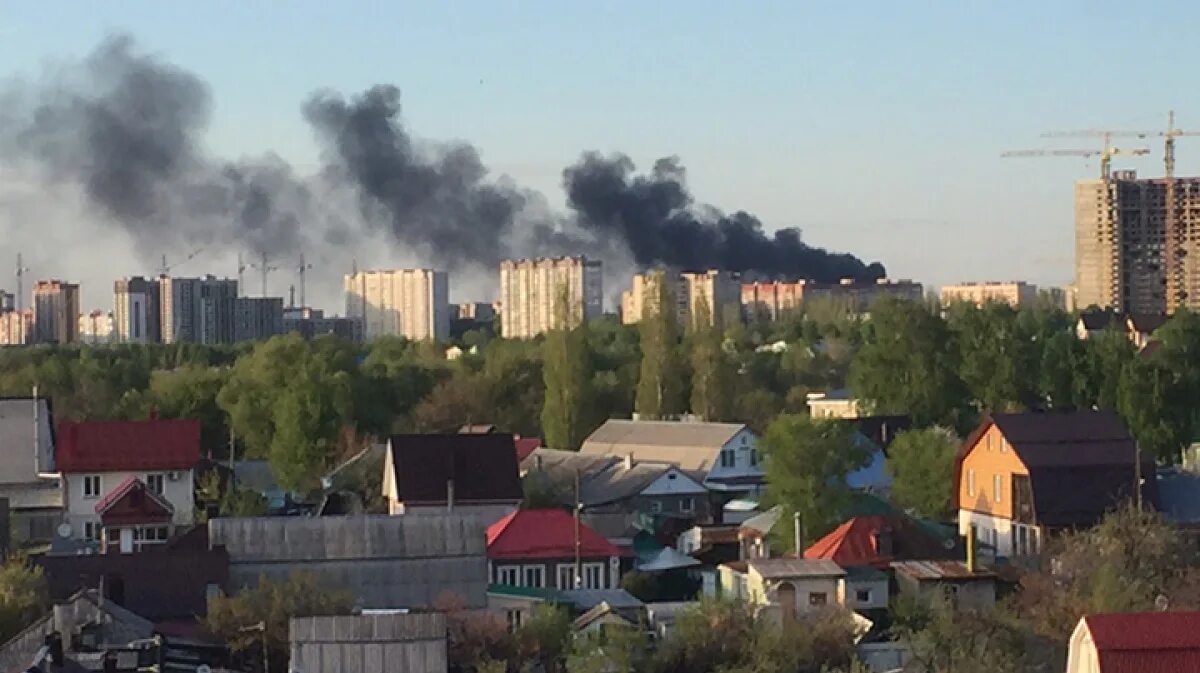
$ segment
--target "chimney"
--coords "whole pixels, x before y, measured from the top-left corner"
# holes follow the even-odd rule
[[[973,574],[976,569],[976,528],[974,524],[971,524],[968,529],[966,544],[966,564],[968,572]]]
[[[880,557],[888,558],[894,556],[894,543],[891,529],[885,525],[878,530],[874,531],[872,535],[876,553]]]
[[[633,453],[627,453],[624,458],[624,470],[630,470],[634,467]]]
[[[447,480],[447,511],[453,511],[454,505],[454,495],[455,497],[454,488],[454,483],[453,479],[449,479],[451,480]]]
[[[798,559],[803,558],[803,535],[801,517],[799,512],[795,512],[793,516],[795,554]]]
[[[74,606],[70,604],[55,604],[53,608],[53,617],[54,627],[59,636],[58,648],[60,653],[55,662],[61,665],[63,661],[62,652],[68,652],[73,651],[73,643],[75,631],[75,619]]]

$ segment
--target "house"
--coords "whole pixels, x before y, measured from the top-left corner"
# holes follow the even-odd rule
[[[487,587],[487,609],[498,616],[503,617],[510,630],[515,630],[525,623],[539,606],[570,606],[571,602],[559,590],[498,584],[492,583]]]
[[[1139,453],[1137,445],[1120,419],[1110,412],[1085,411],[1066,413],[1036,413],[994,414],[984,419],[962,445],[957,456],[954,497],[957,504],[960,536],[975,528],[980,540],[991,545],[999,556],[1009,557],[1037,553],[1046,535],[1060,529],[1092,526],[1106,513],[1139,496],[1146,505],[1158,508],[1157,489],[1153,457]],[[1135,486],[1140,478],[1143,485],[1140,494]]]
[[[446,615],[441,613],[385,613],[291,618],[289,624],[290,659],[289,670],[293,673],[352,673],[364,671],[405,670],[426,673],[446,673],[448,666]]]
[[[394,435],[389,439],[383,467],[382,493],[388,504],[388,512],[393,515],[418,514],[449,509],[477,514],[486,523],[498,520],[517,509],[523,499],[513,435],[500,433],[473,434],[455,433],[451,434],[418,434]]]
[[[200,422],[193,420],[150,419],[139,421],[102,421],[66,422],[59,425],[56,467],[61,474],[65,499],[65,523],[69,525],[74,538],[117,546],[125,553],[164,543],[174,534],[176,528],[190,526],[194,519],[195,471],[200,459]]]
[[[702,422],[693,420],[658,421],[609,419],[584,441],[580,453],[593,456],[630,457],[636,462],[652,462],[672,464],[686,472],[701,475],[700,481],[710,491],[731,496],[748,493],[759,494],[765,482],[756,447],[757,435],[743,424]]]
[[[901,594],[907,594],[924,600],[945,599],[955,608],[966,609],[984,609],[994,607],[996,574],[990,571],[976,567],[974,562],[912,560],[892,562],[891,566],[894,572],[897,587]]]
[[[534,588],[583,589],[615,589],[620,581],[622,551],[589,527],[576,521],[575,517],[561,509],[517,510],[487,528],[487,552],[490,582],[497,584]]]
[[[849,609],[870,614],[874,611],[886,611],[889,603],[889,576],[883,571],[867,565],[845,567],[844,605]]]
[[[1161,313],[1137,313],[1125,314],[1107,309],[1082,312],[1076,324],[1076,334],[1079,339],[1085,340],[1108,330],[1122,330],[1138,350],[1142,349],[1150,342],[1155,331],[1168,321],[1169,316]]]
[[[944,543],[939,537],[924,528],[920,522],[901,514],[852,517],[805,550],[804,559],[828,559],[842,567],[863,566],[885,569],[889,567],[892,561],[914,559],[945,559],[958,558],[958,545]]]
[[[573,614],[577,615],[573,625],[574,630],[580,635],[601,634],[609,628],[638,626],[647,623],[646,608],[644,603],[623,589],[613,589],[597,590],[579,589],[560,592],[564,599],[569,602]]]
[[[809,392],[806,397],[811,417],[815,419],[849,419],[858,418],[860,411],[859,400],[853,397],[848,389],[842,388],[826,392]]]
[[[720,595],[743,600],[761,606],[776,606],[783,617],[790,618],[801,614],[823,610],[829,606],[845,604],[845,570],[832,561],[783,558],[772,558],[728,563],[720,566]]]
[[[342,587],[353,594],[364,609],[427,608],[443,597],[457,595],[465,609],[485,608],[488,579],[485,528],[477,516],[468,513],[442,512],[413,516],[364,515],[337,517],[258,517],[209,519],[208,527],[210,549],[224,547],[229,557],[229,589],[234,590],[255,585],[263,578],[280,582],[296,571],[313,574],[320,583]]]
[[[53,433],[52,408],[49,399],[34,397],[0,397],[0,497],[8,499],[13,541],[18,544],[50,541],[62,518],[63,494],[54,463],[55,438]]]
[[[1200,670],[1200,612],[1143,612],[1139,613],[1086,615],[1080,620],[1070,637],[1066,673],[1196,672]]]
[[[886,455],[892,441],[902,432],[911,428],[911,420],[908,416],[898,415],[882,415],[878,416],[861,416],[851,419],[844,419],[839,422],[851,424],[854,428],[853,441],[869,452],[870,459],[866,465],[848,474],[846,478],[847,484],[852,488],[885,492],[891,487],[891,478],[886,469]]]

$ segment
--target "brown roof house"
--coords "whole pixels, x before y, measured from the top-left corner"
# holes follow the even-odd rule
[[[1086,411],[1082,412],[997,414],[986,417],[961,447],[957,458],[954,496],[959,513],[959,534],[968,536],[973,529],[977,539],[993,548],[996,556],[1009,557],[1038,553],[1045,535],[1056,530],[1092,526],[1105,514],[1138,497],[1139,491],[1145,505],[1158,507],[1154,462],[1150,455],[1141,455],[1127,429],[1113,413]]]
[[[387,501],[389,514],[398,515],[450,510],[478,515],[486,526],[518,509],[523,497],[513,436],[500,433],[478,434],[457,434],[421,434],[393,435],[388,442],[383,471],[382,494]]]

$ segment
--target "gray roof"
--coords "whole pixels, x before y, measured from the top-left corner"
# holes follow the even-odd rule
[[[579,610],[589,610],[604,602],[614,609],[642,608],[645,604],[624,589],[602,589],[598,590],[586,589],[575,589],[561,592],[564,597],[572,602]]]
[[[636,496],[658,479],[674,469],[697,484],[697,493],[707,492],[703,486],[703,476],[696,476],[669,463],[640,461],[627,468],[624,457],[582,454],[577,452],[538,448],[523,461],[521,467],[530,473],[539,471],[547,476],[558,488],[564,504],[573,505],[574,498],[573,485],[577,471],[580,478],[580,501],[584,506],[589,507],[620,501]]]
[[[755,559],[747,562],[748,567],[766,579],[782,579],[802,577],[843,577],[847,573],[838,565],[829,559],[808,559],[775,558],[771,559]]]
[[[993,572],[977,567],[974,572],[970,571],[965,563],[958,561],[930,560],[895,561],[890,566],[898,572],[918,580],[956,580],[991,579],[996,576]]]
[[[670,463],[689,470],[707,470],[712,468],[718,458],[720,449],[747,426],[743,424],[717,423],[689,421],[654,421],[610,419],[585,440],[580,452],[584,454],[622,457],[632,454],[636,460]]]
[[[233,472],[237,483],[242,487],[260,493],[265,493],[282,490],[277,484],[268,460],[244,460],[233,462]]]
[[[51,472],[53,467],[53,426],[50,406],[45,398],[40,397],[37,401],[39,420],[38,442],[39,446],[35,459],[34,442],[34,398],[0,398],[0,484],[28,483],[38,481],[38,471]]]
[[[755,531],[762,535],[766,535],[774,528],[782,514],[782,506],[776,505],[764,512],[755,515],[747,519],[741,523],[740,528]]]

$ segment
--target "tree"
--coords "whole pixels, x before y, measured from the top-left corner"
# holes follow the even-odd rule
[[[959,440],[950,429],[938,427],[919,430],[910,430],[899,434],[890,445],[886,467],[892,478],[892,498],[902,507],[913,510],[917,516],[945,521],[952,513],[951,490],[948,485],[953,482],[955,461]]]
[[[766,477],[768,482],[767,497],[771,502],[783,505],[788,514],[799,513],[807,541],[825,533],[842,519],[850,505],[851,490],[845,481],[848,474],[867,465],[871,458],[870,450],[862,443],[855,440],[855,430],[848,424],[824,420],[814,420],[805,415],[786,414],[777,417],[770,425],[758,445],[764,456]],[[795,545],[790,526],[777,526],[781,541]]]
[[[605,673],[646,671],[649,654],[647,638],[643,630],[631,625],[613,625],[601,633],[585,635],[575,638],[567,664],[567,669],[572,673]]]
[[[1086,366],[1081,373],[1086,377],[1087,400],[1101,410],[1120,411],[1120,379],[1125,367],[1135,356],[1134,347],[1123,331],[1114,328],[1105,330],[1087,340],[1085,345],[1087,354]]]
[[[503,619],[493,612],[467,609],[461,597],[450,593],[439,596],[434,603],[434,610],[446,614],[447,634],[447,650],[448,670],[453,673],[498,673],[508,669],[507,663],[516,659],[516,644]]]
[[[957,428],[961,425],[969,425],[962,402],[967,398],[965,386],[959,377],[957,358],[950,331],[944,321],[921,304],[885,296],[873,304],[870,318],[864,325],[863,344],[850,369],[849,384],[856,396],[865,402],[874,413],[909,415],[917,427],[938,423]]]
[[[42,569],[29,563],[27,558],[22,555],[14,555],[0,566],[0,641],[6,642],[43,615],[49,606],[47,585]]]
[[[1118,390],[1118,405],[1120,413],[1140,447],[1163,462],[1178,463],[1183,449],[1193,440],[1195,415],[1194,408],[1196,399],[1185,380],[1156,358],[1150,359],[1136,357],[1128,362],[1123,369]]]
[[[328,372],[324,361],[314,360],[293,379],[278,398],[272,411],[274,427],[269,456],[271,467],[281,487],[294,492],[303,492],[317,486],[317,480],[325,469],[331,467],[339,454],[337,439],[351,417],[351,388],[349,378],[345,372]]]
[[[1018,410],[1036,401],[1035,388],[1027,374],[1033,344],[1032,335],[1023,334],[1016,310],[1006,303],[988,302],[982,307],[966,303],[954,304],[948,312],[948,324],[954,335],[954,342],[958,348],[959,371],[961,378],[980,409],[1000,412]]]
[[[718,422],[729,420],[731,403],[732,375],[727,355],[723,348],[722,332],[718,322],[713,320],[706,300],[703,296],[698,300],[693,320],[694,330],[691,336],[691,365],[692,371],[691,412],[706,421]]]
[[[893,619],[892,636],[909,646],[915,662],[921,664],[921,669],[933,673],[1023,673],[1032,669],[1034,662],[1039,661],[1019,623],[1000,610],[958,610],[941,601],[932,603],[899,596],[893,603],[892,612]]]
[[[545,673],[564,673],[564,666],[570,646],[572,634],[572,620],[565,608],[549,605],[540,605],[535,607],[530,616],[514,634],[517,646],[518,660],[524,666],[533,665]]]
[[[287,670],[288,653],[289,619],[299,617],[349,614],[354,604],[354,598],[350,593],[321,586],[313,575],[306,573],[294,573],[284,581],[274,581],[262,577],[255,587],[243,590],[234,596],[218,596],[210,601],[205,626],[211,634],[227,642],[234,652],[252,652],[265,641],[272,670]],[[260,623],[265,627],[260,631],[246,629]]]
[[[542,435],[547,447],[555,449],[578,450],[587,436],[594,428],[593,417],[595,398],[587,322],[581,321],[572,328],[568,319],[567,294],[564,289],[559,300],[560,327],[547,333],[543,346],[543,363],[542,368],[545,396],[541,414]]]
[[[682,366],[678,354],[678,326],[675,310],[675,295],[665,272],[659,270],[652,275],[653,281],[647,284],[644,300],[645,311],[640,324],[642,359],[636,399],[636,409],[641,417],[647,419],[659,419],[682,414],[684,405],[682,380],[683,376]]]
[[[1067,411],[1090,408],[1094,401],[1088,376],[1088,353],[1085,343],[1069,332],[1060,332],[1048,337],[1043,345],[1042,358],[1036,370],[1040,372],[1040,395],[1044,404],[1055,411]]]

